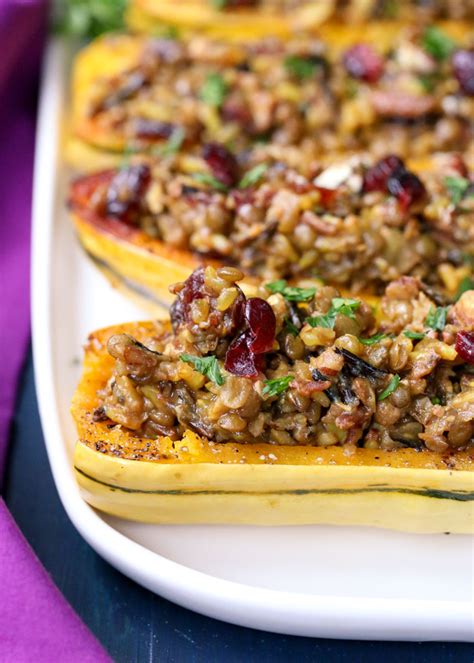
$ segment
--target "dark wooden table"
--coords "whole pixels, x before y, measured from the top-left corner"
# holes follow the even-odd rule
[[[29,356],[24,373],[12,432],[13,436],[5,490],[6,501],[19,525],[44,565],[73,607],[118,663],[150,662],[203,663],[285,662],[364,663],[474,663],[474,645],[459,643],[392,643],[324,640],[276,635],[230,625],[196,614],[173,604],[140,587],[107,564],[82,540],[69,521],[59,501],[49,468],[41,431],[34,386],[32,362]]]

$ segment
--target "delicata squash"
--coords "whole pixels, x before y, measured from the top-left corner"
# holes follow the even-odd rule
[[[343,297],[333,287],[295,288],[268,286],[262,297],[246,298],[237,282],[243,275],[231,267],[215,268],[198,268],[185,282],[172,287],[176,297],[168,322],[127,324],[93,333],[87,343],[83,375],[71,407],[79,435],[74,457],[76,475],[84,498],[97,509],[128,519],[162,523],[340,524],[376,526],[416,532],[474,532],[474,290],[465,292],[454,306],[440,307],[425,293],[419,279],[405,276],[389,284],[376,314],[363,300]]]
[[[361,23],[375,19],[431,20],[435,18],[474,19],[474,9],[471,3],[458,0],[451,2],[397,2],[370,0],[352,0],[345,2],[330,0],[246,0],[181,0],[179,4],[170,0],[131,0],[127,14],[127,21],[130,28],[136,31],[155,34],[159,31],[171,28],[179,30],[180,34],[198,31],[233,40],[238,36],[245,39],[256,39],[266,36],[287,36],[303,30],[314,30],[329,19],[345,21],[354,27],[354,23]]]
[[[472,275],[474,198],[466,164],[458,155],[445,155],[419,177],[394,154],[375,162],[350,158],[323,169],[314,161],[294,167],[283,162],[294,157],[289,149],[276,160],[265,146],[248,161],[236,157],[221,144],[206,144],[202,156],[183,166],[183,159],[177,154],[156,161],[132,163],[118,170],[109,170],[79,178],[71,185],[70,210],[80,241],[90,256],[116,281],[153,301],[169,302],[169,285],[184,280],[200,264],[222,265],[232,263],[248,274],[244,285],[255,289],[261,279],[271,280],[286,279],[294,283],[316,278],[354,292],[380,292],[386,283],[404,274],[420,277],[441,296],[451,298]]]
[[[237,35],[241,40],[256,39],[267,36],[279,36],[286,37],[299,32],[314,29],[330,17],[333,11],[334,0],[263,0],[258,1],[252,0],[182,0],[178,3],[167,0],[136,0],[129,5],[127,19],[130,29],[155,33],[160,30],[171,27],[185,34],[195,31],[201,31],[224,38],[235,40]]]
[[[77,169],[88,171],[119,162],[124,152],[162,154],[179,151],[198,154],[207,142],[220,142],[238,153],[264,143],[277,150],[299,145],[302,159],[314,159],[325,155],[367,150],[376,158],[395,151],[405,158],[421,158],[435,151],[472,151],[473,82],[474,52],[462,45],[468,43],[468,28],[460,22],[443,27],[370,27],[374,34],[359,38],[352,31],[341,35],[324,34],[322,39],[301,36],[287,42],[268,40],[254,44],[228,44],[196,36],[185,42],[169,39],[116,35],[99,38],[77,56],[73,74],[71,139],[67,147],[67,158]]]

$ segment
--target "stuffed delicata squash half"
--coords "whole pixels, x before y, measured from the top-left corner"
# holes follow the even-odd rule
[[[243,163],[222,145],[213,143],[205,145],[202,158],[193,160],[191,169],[185,170],[179,155],[147,163],[137,163],[77,179],[70,190],[70,208],[79,239],[86,251],[113,280],[153,301],[169,302],[169,285],[185,279],[198,264],[234,264],[248,275],[244,285],[286,279],[294,283],[317,278],[355,292],[366,291],[379,292],[384,284],[404,274],[422,278],[429,286],[452,298],[473,272],[469,259],[474,255],[473,188],[465,163],[457,155],[445,155],[432,170],[417,176],[394,154],[372,164],[352,158],[323,169],[313,162],[295,168],[272,158],[265,146],[257,156],[265,161]]]
[[[228,44],[198,37],[186,41],[118,35],[101,38],[85,48],[78,56],[73,74],[71,139],[66,152],[69,160],[78,170],[93,170],[120,161],[124,152],[164,154],[182,149],[188,153],[199,152],[207,142],[219,142],[239,152],[263,143],[276,148],[302,146],[304,158],[313,158],[332,153],[367,150],[376,157],[392,151],[411,159],[446,150],[469,151],[474,105],[472,82],[474,52],[462,45],[468,42],[467,27],[456,23],[444,31],[436,27],[421,28],[385,29],[380,37],[360,41],[350,32],[352,41],[340,46],[341,37],[318,39],[303,36],[288,42],[272,40],[254,44]]]
[[[313,30],[330,17],[334,10],[334,0],[263,0],[182,0],[178,3],[167,0],[134,0],[129,6],[127,17],[128,26],[133,30],[156,33],[161,29],[165,30],[170,27],[186,35],[192,32],[200,32],[232,40],[238,39],[247,40],[257,39],[267,36],[277,36],[286,37],[302,31]]]
[[[474,532],[474,290],[465,292],[454,306],[438,306],[425,292],[420,280],[405,276],[388,285],[377,312],[360,299],[342,297],[334,287],[294,288],[247,299],[237,283],[243,274],[230,267],[197,269],[186,281],[171,288],[176,296],[168,322],[126,324],[93,333],[87,342],[83,376],[73,400],[72,413],[79,433],[74,458],[76,474],[83,496],[93,507],[128,519],[166,523],[338,524],[367,525],[419,532]]]
[[[256,39],[266,36],[288,36],[297,32],[315,30],[328,19],[351,24],[369,22],[369,27],[374,19],[389,19],[393,26],[393,19],[416,21],[451,18],[456,19],[474,19],[474,9],[471,2],[439,2],[432,0],[425,2],[407,1],[394,3],[389,0],[351,0],[347,1],[325,0],[229,0],[184,0],[177,4],[170,0],[131,0],[127,14],[127,23],[132,30],[153,34],[172,28],[184,35],[198,31],[235,41],[237,35],[246,39]]]

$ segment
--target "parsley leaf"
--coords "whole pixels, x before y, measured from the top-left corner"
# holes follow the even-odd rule
[[[427,93],[432,93],[438,84],[440,79],[439,75],[435,72],[436,73],[419,74],[418,77],[419,82],[423,90]]]
[[[444,307],[440,306],[436,307],[431,306],[428,314],[425,320],[425,324],[432,329],[438,331],[442,331],[446,325],[446,321],[448,306]]]
[[[210,106],[220,108],[225,98],[227,91],[227,85],[220,73],[210,73],[207,77],[200,91],[200,99]]]
[[[305,288],[288,286],[287,281],[282,279],[266,284],[265,288],[274,294],[278,293],[283,295],[283,297],[289,301],[298,302],[306,302],[312,299],[316,292],[316,288],[314,287]]]
[[[216,9],[222,9],[226,7],[227,3],[228,0],[211,0],[211,5]]]
[[[93,38],[105,32],[123,29],[123,19],[126,6],[126,0],[70,0],[54,3],[53,15],[54,27],[57,32],[67,35]]]
[[[302,80],[310,78],[314,76],[318,65],[309,59],[294,55],[290,55],[285,58],[284,65],[288,73]]]
[[[423,34],[422,41],[423,48],[438,61],[446,60],[451,54],[456,47],[456,42],[448,35],[439,28],[435,26],[431,26],[426,28]]]
[[[245,173],[239,183],[237,188],[243,189],[248,187],[257,183],[263,175],[268,169],[268,164],[262,163],[257,165]]]
[[[358,340],[364,345],[369,346],[373,345],[386,338],[388,338],[388,335],[383,333],[379,333],[367,338],[365,338],[359,337]]]
[[[460,298],[463,293],[474,289],[474,280],[470,277],[466,277],[464,278],[463,278],[459,285],[456,293],[455,298],[457,300]]]
[[[179,151],[183,143],[185,136],[184,129],[181,127],[176,128],[172,134],[165,144],[156,148],[155,153],[159,156],[165,157],[174,154]]]
[[[209,173],[202,172],[192,173],[192,178],[201,183],[206,184],[210,186],[219,191],[226,192],[228,191],[228,187],[227,187],[219,180]]]
[[[307,318],[306,322],[312,327],[321,327],[330,329],[334,328],[335,321],[337,313],[331,309],[327,314],[315,316]]]
[[[470,182],[466,178],[460,177],[454,177],[450,176],[445,178],[444,183],[453,203],[457,205],[460,203],[466,192],[469,186]]]
[[[287,331],[295,336],[299,336],[299,330],[293,322],[288,318],[286,318],[285,321],[285,328]]]
[[[415,340],[420,340],[424,338],[425,338],[426,334],[423,332],[416,332],[411,330],[407,330],[403,332],[404,336],[410,339]]]
[[[378,401],[381,401],[385,399],[396,390],[401,380],[400,375],[394,374],[389,383],[385,389],[380,393],[378,397]]]
[[[290,384],[294,379],[294,376],[290,375],[282,377],[273,379],[265,380],[264,385],[262,392],[263,395],[274,396],[284,393],[288,388]]]
[[[323,327],[333,329],[337,315],[340,314],[344,315],[352,319],[355,319],[355,311],[360,307],[360,301],[355,299],[337,297],[332,299],[331,309],[326,314],[308,318],[307,323],[312,327]]]
[[[431,401],[433,405],[440,405],[441,403],[441,399],[439,397],[435,396],[431,398]]]
[[[332,299],[332,308],[338,313],[340,313],[352,319],[355,319],[355,311],[359,308],[361,301],[354,299],[337,297]]]
[[[180,360],[193,365],[195,370],[208,378],[217,385],[222,386],[225,381],[220,371],[218,361],[215,356],[199,357],[185,353],[180,355]]]

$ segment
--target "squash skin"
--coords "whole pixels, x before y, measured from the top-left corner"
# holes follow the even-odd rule
[[[143,341],[156,333],[153,322],[127,324],[101,330],[91,335],[87,344],[82,378],[72,401],[72,414],[79,434],[74,455],[75,473],[84,499],[99,510],[127,519],[159,523],[221,523],[266,525],[327,524],[372,526],[419,533],[447,532],[474,533],[474,456],[472,450],[443,455],[425,450],[403,449],[395,451],[359,449],[351,456],[341,447],[278,446],[267,444],[209,443],[189,430],[179,443],[166,438],[153,441],[136,438],[119,426],[109,429],[106,423],[93,421],[92,414],[98,405],[97,392],[104,388],[114,362],[106,350],[106,341],[112,334],[126,332]]]
[[[200,264],[211,265],[219,269],[224,263],[210,259],[202,260],[190,251],[173,248],[161,241],[150,237],[140,230],[114,219],[100,219],[94,214],[77,213],[73,211],[71,217],[80,243],[87,254],[113,286],[117,288],[152,315],[163,318],[163,307],[169,307],[176,297],[170,293],[169,287],[178,282],[183,282]],[[256,296],[261,280],[247,275],[239,285],[248,297]],[[367,292],[362,295],[368,303],[377,309],[379,297]],[[349,292],[341,286],[337,286],[339,290],[349,296]],[[304,279],[308,284],[311,279]],[[316,278],[314,284],[319,284]]]

